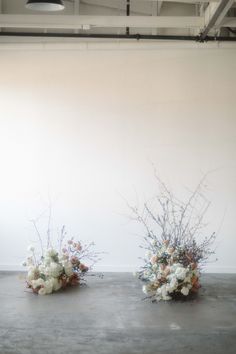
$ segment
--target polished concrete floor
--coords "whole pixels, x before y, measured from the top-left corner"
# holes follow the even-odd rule
[[[7,354],[105,354],[157,354],[162,353],[181,354],[210,353],[219,354],[227,354],[236,353],[236,275],[206,275],[202,277],[203,288],[197,298],[188,302],[162,302],[155,304],[142,300],[141,283],[129,273],[106,273],[103,279],[92,277],[88,279],[88,286],[80,288],[74,288],[45,297],[34,295],[24,290],[24,282],[21,275],[9,272],[0,272],[0,354]]]

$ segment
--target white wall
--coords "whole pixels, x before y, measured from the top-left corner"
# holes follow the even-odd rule
[[[69,234],[85,240],[95,240],[98,249],[108,251],[99,266],[107,270],[133,270],[139,262],[138,258],[142,253],[138,246],[141,242],[142,229],[138,225],[132,224],[126,216],[129,212],[121,196],[132,202],[136,200],[136,190],[140,200],[151,197],[156,187],[149,161],[155,163],[162,178],[178,193],[185,193],[185,187],[194,188],[204,172],[215,170],[208,176],[209,194],[212,204],[208,217],[210,231],[217,230],[225,213],[217,244],[218,262],[209,266],[208,271],[236,272],[236,226],[235,222],[236,198],[236,117],[235,94],[236,72],[236,49],[183,49],[158,47],[152,50],[139,49],[133,50],[107,50],[105,45],[102,50],[67,50],[39,49],[24,45],[21,50],[2,47],[0,54],[0,161],[1,165],[0,182],[0,268],[14,268],[24,259],[28,243],[36,242],[35,235],[29,220],[38,216],[48,203],[47,195],[49,190],[53,206],[53,229],[55,234],[61,224],[66,224]],[[44,215],[41,221],[42,230],[46,220]]]

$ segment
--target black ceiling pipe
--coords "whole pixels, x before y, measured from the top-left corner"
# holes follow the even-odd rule
[[[170,35],[153,35],[131,34],[128,35],[124,34],[103,34],[93,33],[95,34],[89,33],[53,33],[25,32],[0,32],[0,37],[21,37],[54,38],[75,38],[108,39],[124,39],[147,40],[161,40],[184,41],[192,41],[201,42],[201,36],[192,36]],[[223,41],[232,42],[236,41],[236,37],[230,37],[220,36],[216,37],[212,36],[207,36],[203,42],[212,41]]]
[[[126,3],[126,16],[130,16],[130,0],[127,0]],[[129,35],[130,33],[130,28],[128,27],[126,27],[126,35]]]

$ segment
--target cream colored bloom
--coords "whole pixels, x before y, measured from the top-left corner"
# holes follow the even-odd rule
[[[53,291],[57,291],[61,288],[62,284],[61,280],[56,279],[58,278],[53,278]]]
[[[187,269],[183,267],[178,267],[175,272],[175,274],[176,278],[180,280],[184,280],[184,279],[186,275]]]
[[[63,268],[61,265],[55,262],[51,262],[47,269],[48,269],[48,275],[51,277],[57,278],[62,274]]]
[[[38,292],[39,295],[46,295],[47,294],[46,291],[45,287],[44,287],[40,288],[40,290]]]
[[[39,278],[35,280],[32,280],[31,285],[32,283],[33,288],[35,289],[40,286],[44,285],[44,280],[41,278]]]
[[[28,273],[28,279],[29,281],[36,280],[39,276],[39,272],[37,267],[30,267]]]
[[[189,294],[189,290],[188,287],[184,287],[181,289],[181,293],[185,296],[187,296]]]
[[[69,276],[73,275],[73,268],[71,262],[67,261],[69,262],[65,262],[64,265],[64,269],[67,276]]]

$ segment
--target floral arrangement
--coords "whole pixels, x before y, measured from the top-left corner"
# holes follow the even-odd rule
[[[173,194],[161,180],[155,172],[155,176],[159,187],[159,193],[150,203],[145,203],[142,212],[136,207],[131,207],[135,219],[143,225],[146,233],[144,238],[145,242],[141,247],[146,249],[146,255],[144,259],[144,265],[137,273],[138,278],[144,281],[143,291],[152,301],[167,300],[190,297],[190,295],[196,293],[200,287],[200,276],[202,268],[209,258],[215,252],[211,249],[216,237],[216,233],[214,232],[208,236],[204,236],[202,231],[205,225],[203,219],[210,203],[204,195],[205,185],[204,187],[205,176],[201,181],[195,190],[191,192],[189,197],[186,202],[181,201],[176,197]]]
[[[27,287],[37,294],[42,295],[50,294],[66,287],[78,285],[85,282],[85,277],[92,268],[92,267],[99,259],[99,253],[92,251],[91,248],[95,245],[92,243],[83,246],[80,241],[76,241],[72,238],[65,242],[64,241],[66,234],[64,225],[62,228],[59,243],[59,250],[51,246],[52,245],[49,228],[47,232],[47,247],[44,251],[43,242],[36,224],[33,220],[33,223],[38,235],[41,247],[41,253],[38,257],[33,245],[28,247],[29,256],[27,258],[22,264],[28,268],[27,280],[26,278]],[[83,262],[86,260],[93,264],[89,266]]]

